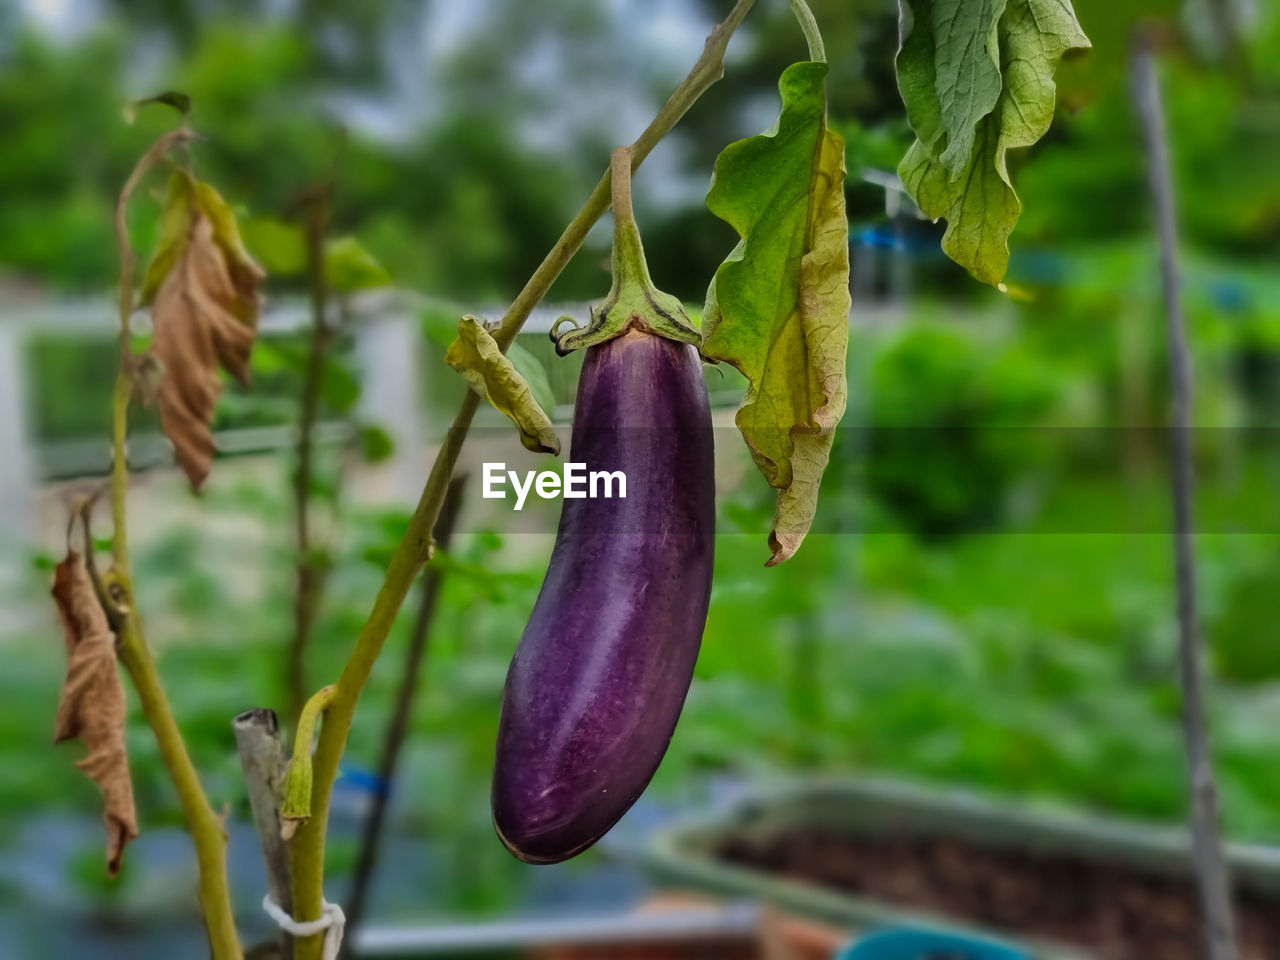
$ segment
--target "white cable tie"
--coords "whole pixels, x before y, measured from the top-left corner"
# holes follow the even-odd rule
[[[264,910],[275,922],[281,930],[295,937],[307,937],[325,933],[321,960],[337,960],[342,941],[346,918],[341,906],[322,900],[322,916],[317,920],[301,922],[296,920],[275,903],[269,893],[263,897],[262,905]]]

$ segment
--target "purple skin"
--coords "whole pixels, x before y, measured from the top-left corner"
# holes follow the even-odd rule
[[[625,498],[565,499],[549,569],[507,676],[498,734],[491,802],[495,827],[505,847],[528,863],[554,863],[581,853],[608,831],[643,792],[668,747],[691,681],[708,610],[714,545],[714,476],[710,411],[696,348],[633,329],[587,350],[577,394],[570,460],[585,463],[587,471],[622,470],[627,478]]]

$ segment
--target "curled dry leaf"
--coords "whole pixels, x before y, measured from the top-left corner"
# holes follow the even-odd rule
[[[158,245],[143,282],[142,301],[151,303],[154,327],[153,351],[164,369],[155,396],[163,427],[192,486],[198,490],[209,472],[214,446],[210,425],[220,390],[219,365],[242,382],[247,381],[249,356],[255,339],[259,300],[257,286],[265,275],[243,247],[233,213],[213,188],[180,171],[172,176]]]
[[[530,451],[558,454],[561,447],[549,417],[537,401],[529,384],[509,356],[505,355],[483,323],[474,316],[464,316],[460,321],[457,337],[446,352],[445,361],[462,375],[476,392],[487,399],[498,410],[510,418],[519,431],[522,444]]]
[[[104,797],[104,819],[107,829],[107,851],[108,871],[113,876],[119,871],[124,845],[138,835],[132,788],[127,762],[124,735],[125,693],[117,671],[114,637],[81,556],[72,550],[56,568],[52,593],[63,621],[68,660],[65,680],[57,713],[54,743],[80,738],[89,752],[76,765],[100,786]]]

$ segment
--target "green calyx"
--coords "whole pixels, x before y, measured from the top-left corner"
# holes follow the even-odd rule
[[[589,323],[586,327],[577,326],[571,317],[562,317],[552,326],[551,337],[560,355],[566,355],[574,350],[598,344],[635,329],[678,341],[699,344],[702,338],[679,299],[657,289],[650,276],[631,204],[631,156],[629,148],[619,147],[613,153],[611,166],[614,227],[612,254],[613,281],[606,299],[591,309]],[[560,333],[565,324],[575,324],[573,329]]]

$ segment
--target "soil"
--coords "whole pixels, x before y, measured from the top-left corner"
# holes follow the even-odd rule
[[[946,837],[855,835],[807,829],[766,839],[738,836],[725,840],[716,852],[727,860],[791,878],[945,916],[963,922],[1085,948],[1106,960],[1199,960],[1203,957],[1196,894],[1189,881],[1149,874],[1128,867],[1061,855],[985,847]],[[1240,892],[1236,901],[1241,960],[1280,960],[1280,901]]]

